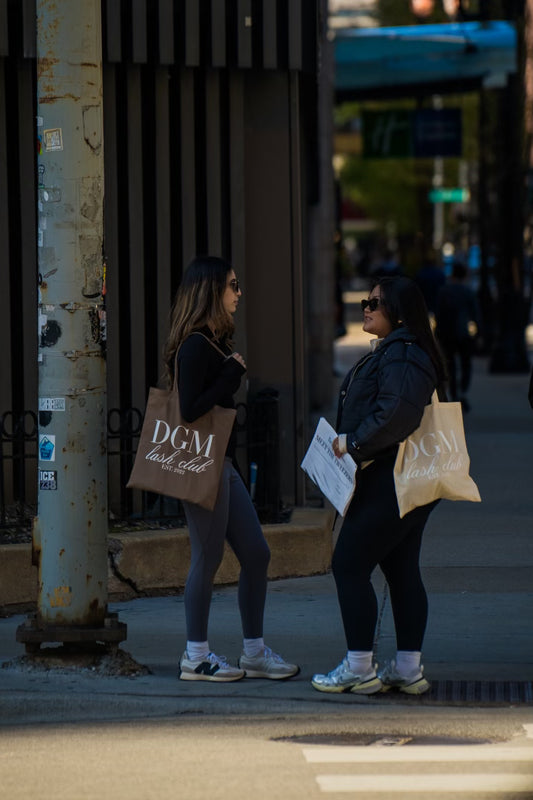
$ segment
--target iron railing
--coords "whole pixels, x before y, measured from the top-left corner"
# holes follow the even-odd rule
[[[107,429],[108,451],[108,497],[111,522],[115,525],[137,523],[145,521],[154,526],[174,527],[184,524],[185,518],[181,503],[173,498],[126,488],[143,422],[143,413],[137,408],[113,408],[108,411]],[[250,489],[250,464],[256,464],[257,481],[254,489],[254,500],[261,522],[279,522],[283,516],[280,490],[278,395],[276,391],[267,389],[259,393],[246,404],[242,403],[237,406],[237,461],[246,484]],[[38,415],[32,411],[13,412],[8,410],[0,416],[0,538],[2,529],[29,528],[37,511],[38,429]]]
[[[0,528],[27,526],[34,512],[37,481],[37,458],[38,418],[35,412],[27,410],[22,412],[6,411],[0,416]]]

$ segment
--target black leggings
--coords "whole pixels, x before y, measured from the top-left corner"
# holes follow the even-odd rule
[[[191,549],[191,563],[184,594],[187,634],[187,640],[202,642],[208,639],[208,622],[215,575],[223,559],[225,541],[229,544],[239,561],[241,569],[239,578],[238,599],[244,638],[258,638],[263,636],[263,620],[267,587],[267,573],[270,556],[270,551],[255,509],[242,480],[229,459],[225,459],[221,481],[215,508],[211,511],[187,502],[183,503],[187,520]]]
[[[388,583],[396,633],[397,649],[420,652],[426,627],[428,610],[427,596],[420,573],[419,558],[423,531],[429,514],[438,501],[415,509],[400,520],[393,479],[394,457],[387,457],[357,471],[357,487],[340,532],[333,556],[332,565],[347,643],[348,650],[373,651],[378,611],[377,599],[371,581],[372,571],[379,565]]]

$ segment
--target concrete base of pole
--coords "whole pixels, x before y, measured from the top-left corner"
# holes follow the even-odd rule
[[[23,624],[18,627],[16,633],[16,641],[24,644],[27,653],[37,653],[43,643],[59,642],[64,644],[69,643],[103,643],[108,649],[117,648],[118,644],[127,639],[127,625],[118,621],[118,614],[111,613],[105,618],[103,627],[47,625],[41,627],[36,614],[30,615]]]
[[[117,647],[111,649],[106,644],[90,643],[74,643],[44,648],[35,653],[23,655],[1,664],[1,668],[19,672],[26,672],[68,674],[81,674],[85,673],[95,677],[100,676],[140,677],[152,674],[150,669],[144,665],[139,663],[127,652]]]

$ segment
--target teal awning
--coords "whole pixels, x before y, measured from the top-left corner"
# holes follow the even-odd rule
[[[493,87],[505,85],[508,75],[517,70],[516,48],[517,36],[515,27],[509,22],[493,21],[360,29],[345,29],[335,32],[335,89],[341,93],[366,93],[370,90],[403,89],[440,91],[448,85],[450,91],[456,91],[463,84]]]

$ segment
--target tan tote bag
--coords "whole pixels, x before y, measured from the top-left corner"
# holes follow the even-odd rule
[[[236,410],[215,406],[205,415],[190,423],[182,419],[177,385],[177,371],[176,367],[173,390],[164,390],[154,387],[150,388],[143,425],[132,471],[126,487],[149,491],[195,503],[212,511],[216,502],[226,450],[236,415]]]
[[[437,499],[462,500],[477,502],[481,501],[478,488],[469,474],[470,460],[466,445],[461,404],[457,402],[440,402],[435,391],[431,402],[425,409],[420,426],[407,439],[400,443],[394,469],[395,486],[400,515],[402,517],[414,508],[431,502]]]

